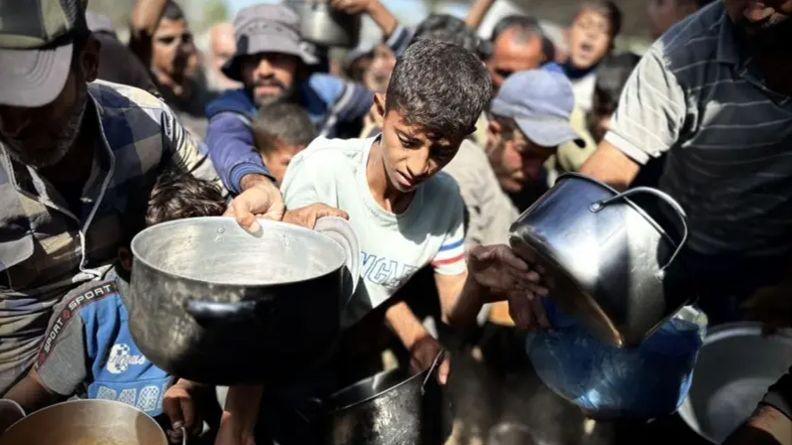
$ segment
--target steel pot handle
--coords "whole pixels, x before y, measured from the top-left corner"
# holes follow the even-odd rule
[[[435,370],[437,370],[444,357],[446,353],[445,350],[440,350],[437,354],[432,363],[421,385],[421,394],[424,395],[425,393],[425,387],[428,382],[433,375]]]
[[[675,211],[682,226],[683,233],[676,249],[664,266],[659,270],[664,271],[673,263],[683,248],[688,238],[689,232],[688,226],[686,220],[686,213],[679,203],[669,195],[659,190],[648,187],[636,187],[619,193],[612,197],[604,200],[597,201],[591,204],[590,209],[593,212],[598,212],[613,202],[619,200],[623,199],[635,194],[649,194],[654,196],[665,202]]]
[[[339,217],[328,216],[320,218],[316,221],[314,229],[318,232],[330,237],[341,245],[347,253],[346,266],[350,273],[352,278],[350,298],[354,295],[359,281],[360,265],[360,260],[359,243],[351,226],[347,220]]]
[[[184,301],[183,308],[201,324],[231,324],[249,321],[255,319],[262,309],[264,303],[270,302],[272,300],[246,300],[234,303],[230,303],[207,301],[189,299]]]

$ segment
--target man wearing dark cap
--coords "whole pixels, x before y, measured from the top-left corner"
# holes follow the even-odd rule
[[[223,71],[229,78],[243,82],[244,89],[229,90],[207,107],[207,116],[210,120],[207,141],[213,161],[226,187],[235,193],[252,178],[259,178],[264,170],[260,157],[255,153],[250,123],[255,117],[257,108],[270,103],[284,101],[296,103],[303,107],[322,136],[331,137],[355,136],[359,134],[363,118],[369,110],[373,100],[372,94],[360,85],[345,82],[329,74],[309,73],[310,66],[316,63],[316,58],[307,51],[298,29],[299,16],[287,7],[278,5],[259,5],[242,9],[235,19],[237,54],[224,66]]]
[[[142,89],[96,81],[99,45],[87,29],[83,7],[78,0],[3,0],[0,4],[0,214],[0,374],[0,395],[16,382],[33,362],[52,312],[67,291],[84,282],[96,279],[109,267],[121,241],[121,222],[145,210],[149,191],[160,169],[173,168],[209,179],[217,178],[208,160],[164,103]],[[275,218],[282,216],[282,199],[273,185],[262,182],[232,203],[237,214],[270,213]]]

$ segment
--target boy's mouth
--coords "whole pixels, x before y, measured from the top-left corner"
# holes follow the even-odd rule
[[[410,177],[410,176],[396,170],[396,179],[400,186],[406,190],[410,190],[416,187],[420,182],[414,178]]]

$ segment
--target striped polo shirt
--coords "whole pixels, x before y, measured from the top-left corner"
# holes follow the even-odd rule
[[[0,394],[4,393],[32,364],[55,305],[59,303],[66,293],[81,283],[98,279],[115,259],[124,235],[123,221],[145,212],[150,190],[159,172],[166,168],[176,168],[206,179],[216,180],[216,174],[202,147],[183,129],[170,110],[161,100],[142,90],[126,86],[98,81],[88,85],[88,97],[98,122],[94,163],[80,199],[81,209],[71,209],[51,183],[34,169],[13,159],[0,142]]]
[[[691,231],[689,246],[698,253],[709,255],[739,253],[745,256],[784,255],[792,251],[792,99],[769,88],[750,53],[741,47],[736,27],[727,16],[722,2],[718,1],[675,26],[651,47],[631,76],[623,92],[606,140],[640,164],[667,152],[665,169],[660,181],[660,188],[672,195],[686,210]]]

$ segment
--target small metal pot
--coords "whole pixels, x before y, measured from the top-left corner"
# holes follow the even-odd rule
[[[560,177],[555,186],[523,213],[511,228],[510,243],[516,252],[530,262],[541,265],[545,270],[544,276],[551,295],[567,313],[574,315],[591,328],[597,337],[618,346],[637,345],[664,321],[689,301],[686,294],[680,292],[675,280],[676,274],[666,274],[667,269],[674,261],[688,237],[685,214],[680,205],[665,193],[651,188],[639,187],[620,193],[604,184],[580,174],[568,174]],[[681,241],[675,242],[657,222],[628,197],[639,194],[650,195],[662,200],[677,215],[682,231]]]
[[[129,293],[123,297],[130,314],[130,329],[137,344],[148,359],[169,373],[201,382],[226,385],[283,380],[299,376],[299,371],[318,364],[332,352],[339,330],[341,309],[352,295],[358,274],[359,252],[355,235],[348,223],[340,218],[323,218],[317,221],[316,231],[285,223],[261,220],[262,234],[252,235],[243,229],[232,218],[206,217],[173,221],[149,227],[132,240],[134,262]]]
[[[12,425],[0,437],[0,445],[75,445],[79,444],[146,445],[168,445],[164,432],[154,420],[143,412],[127,404],[114,401],[92,399],[69,401],[53,405],[35,412]]]
[[[326,47],[334,46],[339,47],[353,48],[358,44],[361,27],[361,20],[360,15],[352,15],[333,9],[327,0],[292,0],[287,3],[300,15],[300,29],[302,37],[309,42]]]
[[[326,443],[337,445],[355,445],[359,444],[376,445],[433,445],[443,443],[442,412],[442,400],[440,388],[434,377],[434,373],[442,357],[440,353],[429,369],[410,377],[404,370],[398,369],[382,372],[354,384],[335,393],[323,401],[322,405],[327,414],[322,420]]]
[[[749,417],[769,387],[785,374],[792,363],[792,330],[787,329],[770,336],[763,336],[760,322],[737,322],[716,326],[708,331],[694,371],[690,391],[679,411],[680,416],[691,429],[712,443],[721,443]]]

